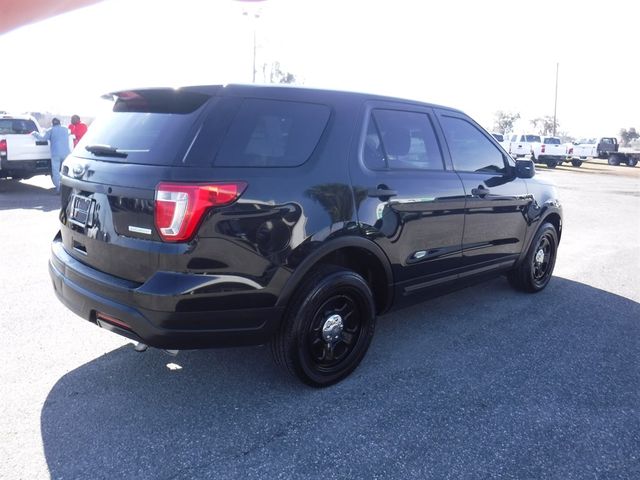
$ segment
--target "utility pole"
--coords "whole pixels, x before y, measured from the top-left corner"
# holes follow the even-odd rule
[[[553,134],[554,138],[556,136],[557,114],[557,109],[558,87],[558,81],[559,63],[556,63],[556,73],[555,94],[554,107],[553,128]]]
[[[256,83],[256,73],[257,39],[256,41],[257,32],[257,23],[260,18],[261,14],[261,10],[254,8],[248,8],[245,10],[243,10],[242,14],[250,19],[252,23],[253,43],[253,56],[252,83]],[[245,5],[262,3],[267,0],[234,0],[240,3],[244,3]]]

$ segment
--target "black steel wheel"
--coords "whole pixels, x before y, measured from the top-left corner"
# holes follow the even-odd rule
[[[583,162],[580,160],[572,159],[571,162],[574,167],[579,167],[581,166]]]
[[[348,376],[360,363],[370,344],[375,328],[375,309],[372,292],[366,281],[355,272],[331,265],[321,265],[303,283],[292,299],[280,329],[273,339],[271,347],[275,361],[303,382],[313,387],[325,387],[336,383]]]
[[[524,259],[519,265],[508,274],[508,278],[512,286],[519,290],[534,293],[543,290],[547,285],[551,279],[556,260],[558,243],[558,236],[555,227],[549,223],[545,223],[538,230]]]

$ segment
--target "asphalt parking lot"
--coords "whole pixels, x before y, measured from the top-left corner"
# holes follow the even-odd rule
[[[638,479],[640,470],[640,169],[592,162],[579,167],[538,168],[538,174],[557,183],[566,217],[555,275],[547,289],[538,295],[517,294],[502,277],[380,318],[374,341],[362,365],[345,381],[324,391],[306,388],[274,367],[267,347],[182,352],[175,358],[154,349],[138,355],[127,341],[74,317],[54,298],[47,271],[48,245],[56,230],[58,197],[52,193],[48,177],[22,182],[0,181],[0,233],[2,284],[0,319],[2,363],[0,370],[0,479],[61,479],[116,478],[156,479],[425,478]]]

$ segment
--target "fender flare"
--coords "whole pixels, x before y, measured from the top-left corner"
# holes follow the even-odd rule
[[[295,290],[305,276],[321,259],[338,250],[345,248],[357,248],[365,250],[373,255],[378,259],[384,270],[386,276],[387,294],[387,299],[386,303],[379,313],[387,311],[391,306],[393,299],[393,274],[389,260],[382,248],[372,241],[359,236],[342,236],[329,241],[325,243],[306,256],[302,262],[294,269],[292,274],[286,282],[276,302],[276,306],[281,307],[285,307],[288,303]]]

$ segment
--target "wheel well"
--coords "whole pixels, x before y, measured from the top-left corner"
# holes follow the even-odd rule
[[[558,235],[558,241],[560,241],[561,234],[562,230],[562,224],[560,216],[556,213],[551,213],[545,218],[545,222],[548,222],[552,224],[555,228]]]
[[[388,285],[392,282],[387,277],[385,270],[379,259],[372,253],[363,248],[353,247],[346,247],[334,251],[321,258],[318,262],[320,264],[328,264],[340,266],[354,271],[363,277],[370,287],[372,291],[376,308],[376,312],[379,313],[387,309],[391,300]]]

